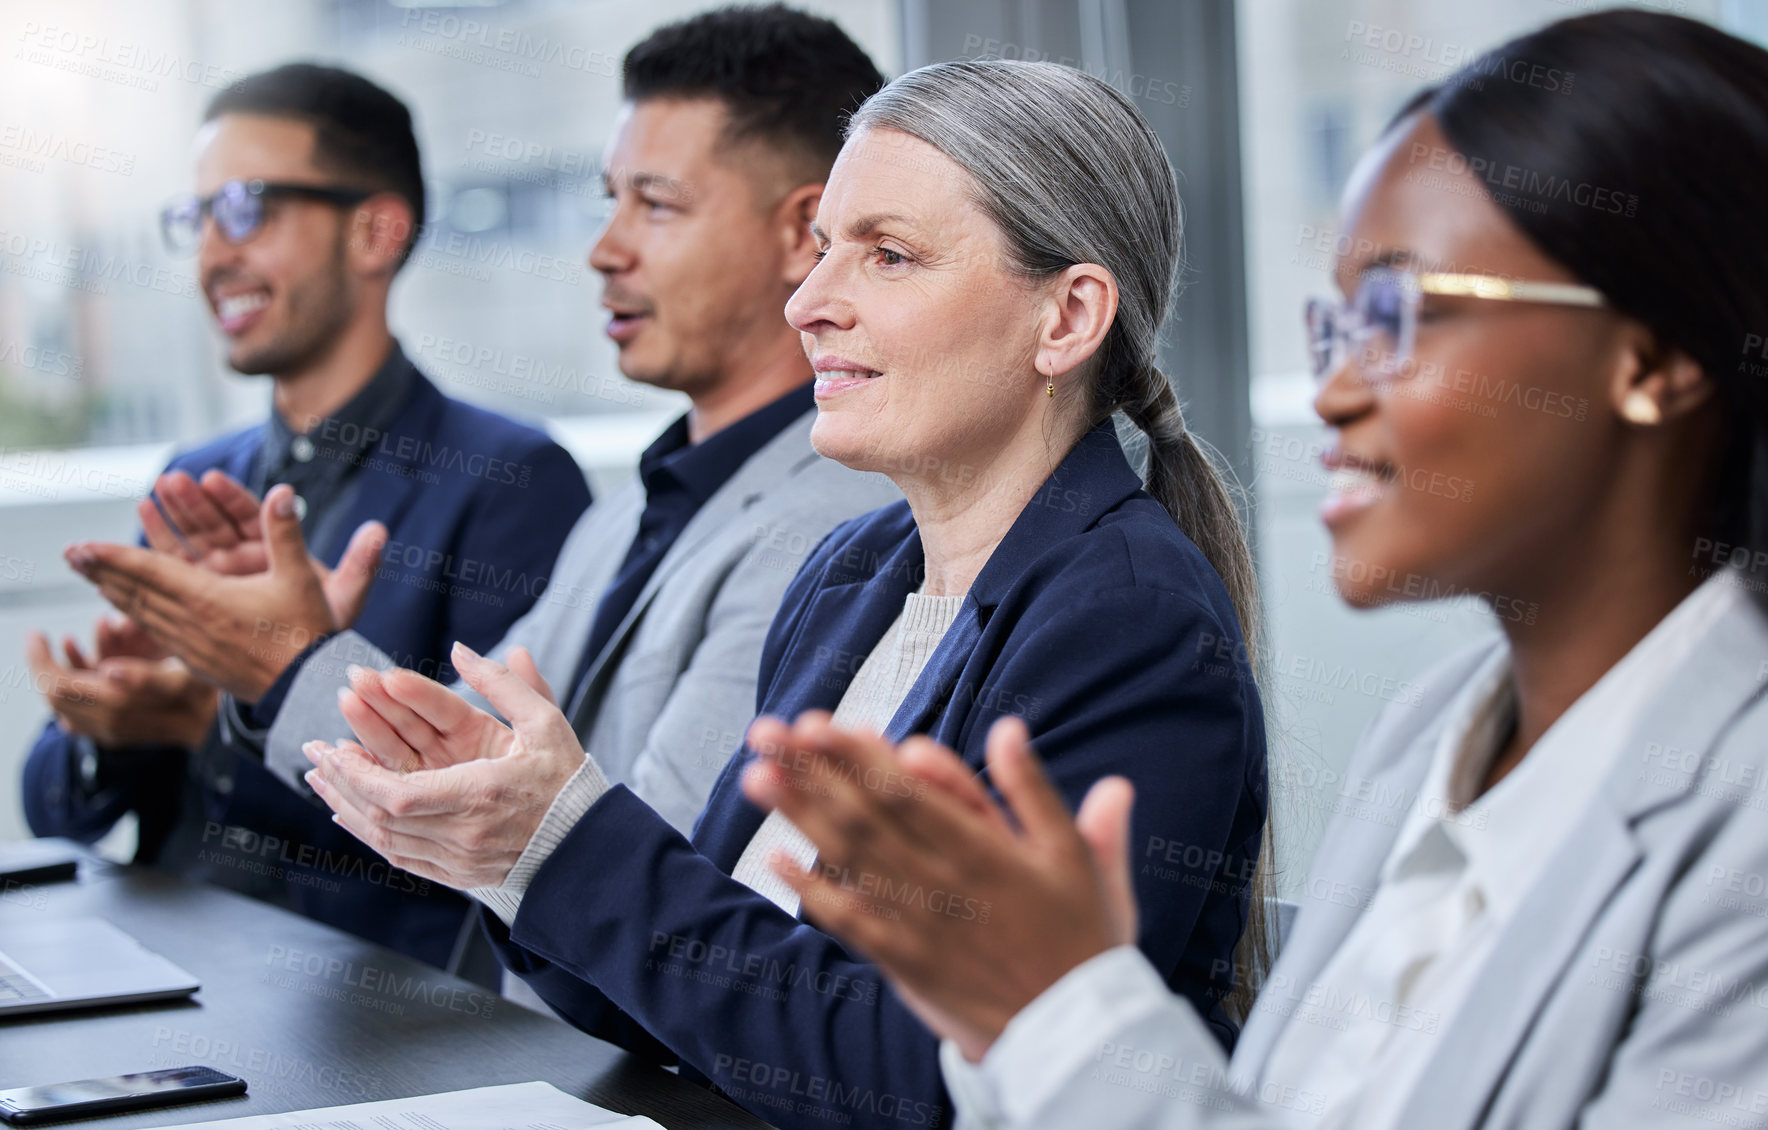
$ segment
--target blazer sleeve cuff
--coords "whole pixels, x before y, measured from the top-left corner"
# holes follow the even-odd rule
[[[556,796],[530,840],[502,883],[497,886],[470,889],[468,893],[496,914],[506,926],[512,926],[520,909],[522,898],[534,876],[585,814],[611,787],[592,755],[586,752],[582,764]]]

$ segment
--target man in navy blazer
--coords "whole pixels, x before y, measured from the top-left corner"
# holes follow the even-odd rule
[[[989,726],[1004,713],[1023,716],[1053,780],[1073,806],[1099,777],[1122,773],[1135,785],[1141,946],[1172,989],[1192,1001],[1225,1046],[1235,1031],[1222,1009],[1263,825],[1266,795],[1262,712],[1233,607],[1218,574],[1138,480],[1108,419],[1083,436],[1024,508],[970,587],[959,613],[884,732],[893,743],[920,732],[958,751],[981,772]],[[485,917],[501,959],[558,1012],[586,1031],[681,1066],[780,1127],[949,1125],[935,1038],[893,994],[876,968],[731,876],[765,817],[740,788],[753,754],[745,746],[728,763],[689,842],[624,786],[614,785],[591,804],[530,878],[516,903],[486,898],[499,914]],[[808,709],[832,710],[922,577],[925,552],[906,500],[837,526],[810,556],[787,591],[763,650],[756,706],[761,713],[791,719]],[[380,796],[394,806],[382,769],[316,749],[325,796]],[[902,891],[888,897],[940,899],[949,912],[986,922],[987,908],[957,892]],[[863,875],[843,879],[875,899]]]
[[[272,418],[176,457],[142,513],[145,527],[163,541],[188,507],[210,505],[194,480],[216,470],[262,494],[281,483],[294,490],[293,514],[319,562],[338,567],[348,548],[359,580],[349,612],[356,631],[405,664],[446,679],[447,648],[458,639],[494,644],[538,597],[565,536],[591,498],[581,472],[568,453],[537,430],[447,398],[411,364],[387,329],[387,293],[422,224],[422,182],[409,113],[396,98],[359,76],[330,68],[295,65],[247,78],[214,99],[199,139],[198,196],[166,210],[166,236],[199,246],[202,282],[237,370],[273,378]],[[140,820],[137,859],[264,897],[437,965],[448,965],[472,929],[467,901],[455,893],[385,865],[270,774],[234,732],[286,690],[279,675],[332,624],[301,625],[267,609],[253,631],[253,646],[225,663],[243,705],[219,715],[216,690],[163,650],[144,623],[102,623],[95,658],[67,644],[67,663],[57,663],[41,635],[32,641],[30,660],[55,714],[26,760],[23,793],[33,831],[95,842],[130,811]],[[249,508],[230,519],[243,526],[258,519]]]

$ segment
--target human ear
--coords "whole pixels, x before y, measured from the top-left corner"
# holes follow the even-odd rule
[[[350,219],[351,229],[347,247],[347,260],[352,270],[365,275],[391,274],[399,265],[401,251],[413,237],[414,220],[410,204],[402,197],[390,191],[373,195],[357,205]]]
[[[1097,264],[1083,263],[1068,267],[1050,281],[1036,346],[1036,360],[1039,371],[1050,375],[1053,382],[1060,383],[1061,376],[1079,368],[1101,348],[1114,321],[1119,295],[1117,283],[1109,271]]]
[[[776,209],[775,216],[783,250],[782,275],[784,283],[795,289],[801,284],[815,266],[816,242],[811,232],[824,187],[821,182],[800,185],[785,196]]]

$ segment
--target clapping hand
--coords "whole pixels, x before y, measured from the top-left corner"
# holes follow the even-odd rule
[[[1136,938],[1136,905],[1127,852],[1132,789],[1123,778],[1106,778],[1092,787],[1076,819],[1044,775],[1019,718],[998,719],[988,736],[987,771],[1008,806],[1003,810],[956,754],[926,737],[911,738],[899,748],[874,735],[837,729],[821,711],[803,714],[793,726],[769,717],[755,721],[748,742],[760,755],[744,776],[745,793],[757,804],[782,811],[818,848],[818,861],[806,872],[782,852],[772,858],[773,869],[800,895],[806,915],[877,962],[920,1018],[941,1037],[953,1039],[971,1061],[979,1060],[1014,1015],[1078,964]]]
[[[516,648],[507,667],[456,643],[452,660],[464,680],[510,722],[478,709],[445,686],[408,670],[352,670],[350,690],[340,694],[342,708],[359,741],[309,742],[303,749],[316,767],[305,775],[310,787],[334,810],[336,822],[398,867],[460,890],[501,885],[565,783],[583,766],[585,755],[571,724],[559,710],[525,649]]]

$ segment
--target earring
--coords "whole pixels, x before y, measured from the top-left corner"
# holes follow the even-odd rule
[[[1623,399],[1621,406],[1621,415],[1630,422],[1642,426],[1655,426],[1662,422],[1661,408],[1655,399],[1643,389],[1636,388],[1629,391]]]
[[[1053,399],[1054,391],[1054,386],[1052,382],[1046,384],[1046,391],[1047,397]]]

